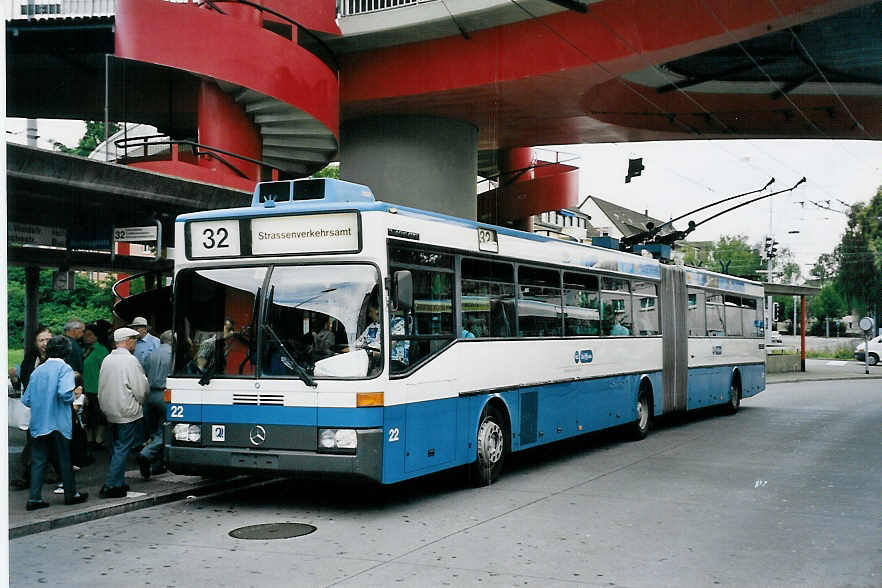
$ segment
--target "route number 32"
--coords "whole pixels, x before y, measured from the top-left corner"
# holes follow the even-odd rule
[[[215,229],[209,228],[205,228],[202,233],[203,239],[202,244],[205,249],[225,248],[229,248],[227,241],[229,234],[226,228],[222,227]]]

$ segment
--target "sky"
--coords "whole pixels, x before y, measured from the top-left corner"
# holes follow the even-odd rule
[[[769,192],[791,187],[803,177],[808,180],[793,191],[777,195],[723,215],[697,228],[688,238],[695,241],[716,240],[723,235],[745,235],[751,244],[762,243],[768,234],[792,251],[804,277],[820,254],[831,252],[839,242],[847,224],[846,204],[869,201],[882,183],[882,142],[831,140],[721,140],[577,145],[544,148],[578,155],[579,159],[569,163],[580,168],[580,201],[592,195],[641,212],[648,209],[650,216],[667,220],[726,197],[762,188],[773,176],[776,181],[767,191],[732,201],[674,223],[682,230],[690,218],[698,222],[728,207]],[[629,183],[624,182],[629,158],[643,157],[644,172]],[[541,160],[546,151],[536,151]],[[836,210],[825,210],[811,202]]]
[[[728,196],[761,188],[772,176],[777,180],[766,192],[789,188],[805,175],[808,180],[794,191],[769,198],[724,215],[696,229],[688,239],[697,241],[716,240],[723,235],[745,235],[751,244],[761,243],[769,233],[792,252],[804,276],[821,253],[833,252],[846,226],[845,203],[867,202],[882,183],[882,142],[830,140],[736,140],[657,142],[557,146],[537,149],[536,154],[540,159],[546,158],[548,149],[579,157],[569,163],[580,168],[579,201],[592,195],[638,211],[648,210],[651,216],[666,220]],[[39,120],[38,125],[38,146],[49,149],[55,140],[74,147],[86,128],[81,121]],[[6,119],[6,137],[9,142],[26,143],[25,119]],[[628,159],[642,157],[645,168],[641,176],[625,184]],[[759,195],[757,194],[722,205],[691,217],[698,222],[727,207]],[[687,225],[681,220],[676,226],[682,229]],[[812,202],[835,210],[824,210]]]

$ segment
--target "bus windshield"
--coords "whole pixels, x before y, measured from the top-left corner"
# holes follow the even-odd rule
[[[205,383],[211,378],[258,376],[298,378],[311,385],[314,378],[365,378],[378,374],[382,365],[382,329],[379,317],[379,274],[372,265],[305,265],[287,266],[185,270],[177,276],[176,306],[178,351],[175,366],[175,375],[200,377]]]

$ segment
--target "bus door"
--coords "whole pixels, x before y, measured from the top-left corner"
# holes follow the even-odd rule
[[[664,413],[687,410],[688,348],[686,320],[687,310],[687,291],[684,268],[677,266],[661,265],[661,311],[663,347],[663,384],[662,409]]]

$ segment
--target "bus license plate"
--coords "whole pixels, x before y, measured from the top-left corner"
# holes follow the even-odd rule
[[[237,467],[268,469],[279,469],[278,455],[268,454],[234,453],[232,456],[232,466]]]

